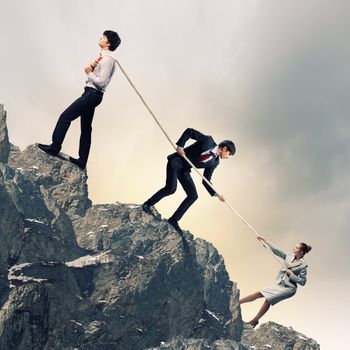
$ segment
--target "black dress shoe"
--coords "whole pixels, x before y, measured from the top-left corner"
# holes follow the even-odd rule
[[[168,221],[168,223],[174,227],[176,231],[182,235],[183,235],[183,232],[178,223],[179,222],[173,219],[174,218],[170,218],[166,221]]]
[[[151,206],[145,202],[142,206],[143,211],[145,211],[147,213],[151,215],[153,215],[153,213],[151,209]]]
[[[40,144],[39,142],[38,146],[40,149],[50,155],[56,156],[60,153],[58,151],[53,149],[50,145]]]
[[[80,159],[72,158],[74,157],[69,157],[70,162],[76,165],[82,170],[84,170],[86,166],[86,165],[81,162]]]

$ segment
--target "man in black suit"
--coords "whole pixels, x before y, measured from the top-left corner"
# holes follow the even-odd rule
[[[172,216],[167,220],[179,233],[183,233],[178,222],[193,203],[197,200],[198,196],[194,182],[190,174],[191,167],[183,157],[185,155],[194,164],[196,168],[205,168],[203,175],[210,182],[213,172],[219,163],[219,159],[227,159],[230,155],[234,155],[235,151],[235,146],[232,141],[226,140],[217,145],[211,136],[205,135],[193,129],[187,128],[184,132],[176,144],[178,147],[177,152],[168,156],[166,183],[164,187],[157,192],[143,204],[143,210],[148,213],[152,214],[151,207],[161,200],[161,199],[174,193],[177,187],[177,179],[179,181],[187,195],[187,196]],[[203,180],[203,184],[211,196],[217,196],[221,201],[225,201],[224,197],[218,194]],[[185,143],[190,139],[197,141],[184,149]]]

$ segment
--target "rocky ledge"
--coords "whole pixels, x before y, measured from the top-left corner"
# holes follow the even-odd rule
[[[9,143],[4,108],[0,105],[0,238],[2,243],[0,247],[0,349],[86,350],[191,349],[265,349],[268,343],[274,349],[320,349],[316,342],[279,325],[269,323],[247,333],[241,318],[237,285],[230,280],[222,257],[210,243],[201,239],[196,239],[187,231],[184,239],[166,222],[143,212],[137,203],[93,205],[88,197],[87,174],[63,159],[46,155],[33,144],[22,152]]]

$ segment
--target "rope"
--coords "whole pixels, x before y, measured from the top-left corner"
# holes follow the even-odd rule
[[[116,58],[113,58],[126,78],[138,96],[161,130],[176,152],[177,148],[173,142],[151,109],[148,105],[143,97],[129,77],[128,75],[119,62]],[[238,212],[226,199],[224,201],[231,210],[240,218],[243,223],[247,225],[250,230],[258,237],[260,236],[256,231]],[[209,181],[203,176],[186,155],[182,156],[191,166],[202,179],[204,181],[217,193],[218,193],[213,186],[210,181]],[[283,267],[287,269],[286,265],[280,260],[276,256],[272,251],[268,245],[263,241],[261,241],[264,247],[268,250],[278,263],[282,265]]]

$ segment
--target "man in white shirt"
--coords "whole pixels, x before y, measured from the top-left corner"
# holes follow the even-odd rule
[[[72,121],[81,116],[81,132],[79,148],[79,159],[70,157],[70,161],[78,166],[82,169],[85,169],[87,163],[91,142],[92,122],[95,109],[102,101],[104,93],[115,71],[115,61],[112,53],[119,46],[121,41],[118,34],[114,31],[106,30],[103,34],[99,41],[99,45],[101,49],[100,56],[84,69],[88,79],[85,86],[83,95],[70,105],[61,115],[57,123],[52,136],[52,145],[38,144],[39,148],[49,154],[55,156],[59,154],[66,134]]]

